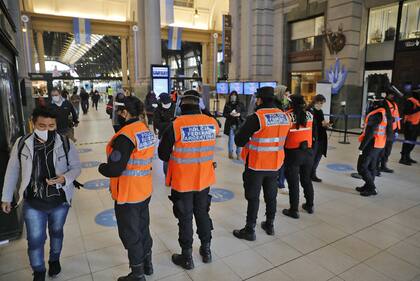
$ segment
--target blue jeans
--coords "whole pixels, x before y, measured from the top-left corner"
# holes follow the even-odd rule
[[[235,142],[234,143],[235,131],[234,127],[231,127],[230,130],[229,134],[228,145],[229,153],[231,153],[233,154]],[[241,149],[240,147],[236,147],[236,154],[239,155],[241,154]]]
[[[59,260],[62,248],[63,240],[63,229],[70,206],[66,203],[63,204],[53,209],[45,211],[34,209],[25,201],[23,209],[23,215],[27,230],[28,250],[29,261],[33,271],[45,271],[44,252],[44,247],[47,236],[46,235],[47,223],[48,225],[48,229],[50,240],[50,248],[49,261],[55,261]]]
[[[278,186],[280,189],[285,188],[285,165],[283,164],[279,171],[278,182]]]

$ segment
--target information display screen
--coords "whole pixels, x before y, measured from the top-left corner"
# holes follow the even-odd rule
[[[244,94],[247,95],[252,95],[256,93],[258,88],[259,88],[259,83],[257,82],[244,82]]]
[[[277,87],[277,82],[273,81],[271,82],[260,82],[259,84],[259,88],[266,87],[273,87],[273,88]]]
[[[165,79],[159,78],[154,78],[153,81],[153,89],[154,93],[158,96],[162,93],[169,93],[169,80],[164,78]]]
[[[243,94],[243,83],[241,82],[233,82],[229,83],[229,93],[233,92],[231,91],[235,91],[239,94]]]
[[[227,82],[218,82],[216,86],[216,90],[218,94],[227,94],[229,93],[228,84]]]

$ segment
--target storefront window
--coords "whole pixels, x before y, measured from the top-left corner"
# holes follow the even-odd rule
[[[384,6],[371,9],[369,15],[368,40],[368,44],[381,43],[385,41],[391,41],[395,40],[398,12],[398,4],[393,4],[395,5]]]
[[[291,24],[291,35],[290,52],[299,52],[320,49],[322,49],[322,32],[324,28],[324,16],[320,16],[312,19],[296,22]]]
[[[307,103],[311,103],[312,99],[316,94],[316,83],[322,80],[322,72],[292,72],[291,79],[291,88],[292,94],[301,94],[304,98]]]
[[[406,40],[416,38],[420,38],[420,0],[416,0],[412,1],[406,1],[403,5],[401,19],[400,36],[400,40]]]

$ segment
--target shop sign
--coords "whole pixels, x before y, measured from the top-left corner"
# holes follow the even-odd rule
[[[223,15],[223,26],[222,41],[223,47],[222,45],[223,53],[223,60],[226,64],[227,63],[231,62],[231,55],[232,49],[231,45],[232,37],[232,16],[230,15]]]
[[[400,41],[399,43],[400,49],[419,49],[420,47],[420,39],[411,39],[413,40],[408,40]]]
[[[335,64],[330,66],[330,70],[327,70],[326,76],[328,80],[331,84],[331,92],[334,96],[334,94],[338,94],[341,89],[344,85],[348,73],[347,70],[344,65],[341,64],[339,59],[337,57],[335,63]]]

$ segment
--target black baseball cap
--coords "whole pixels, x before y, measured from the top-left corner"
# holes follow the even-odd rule
[[[256,93],[256,97],[259,98],[272,98],[272,100],[275,96],[274,93],[274,89],[273,87],[265,86],[267,87],[258,88]]]

